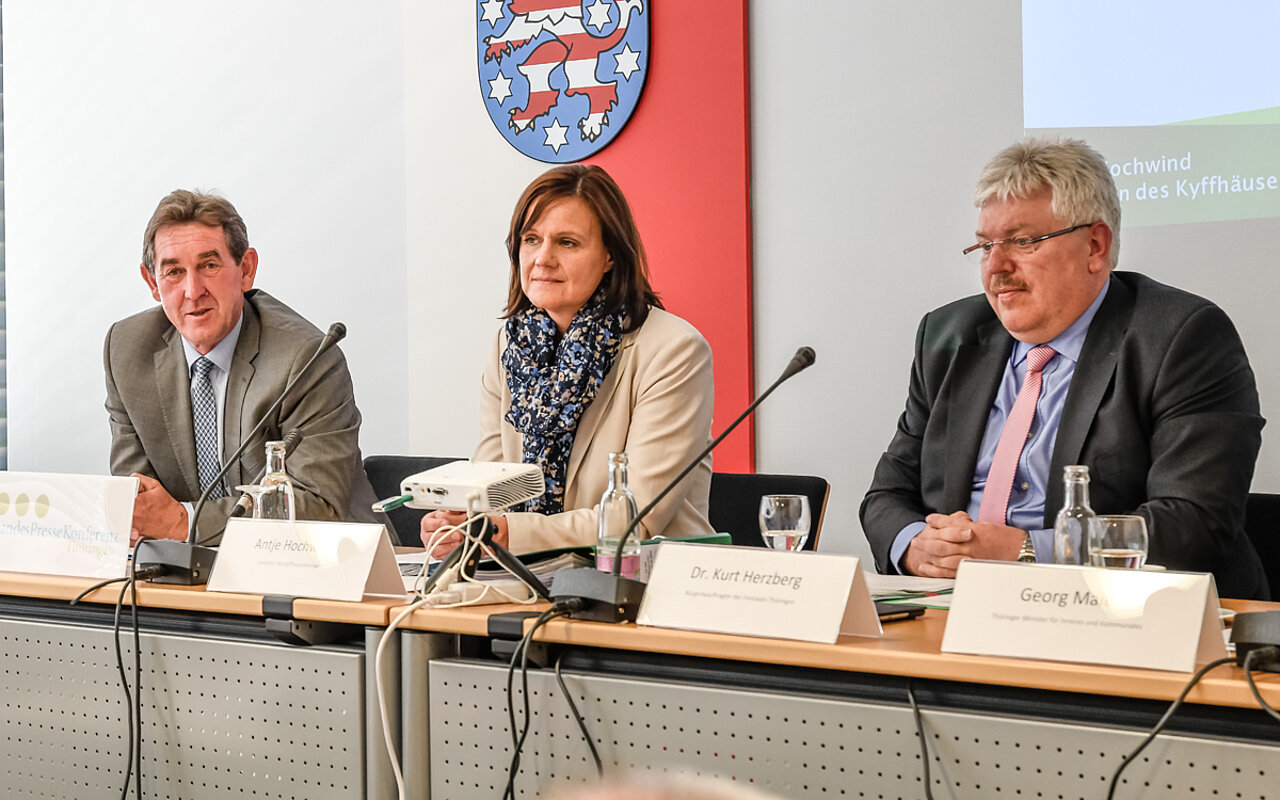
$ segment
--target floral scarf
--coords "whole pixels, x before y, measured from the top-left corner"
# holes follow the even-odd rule
[[[551,514],[563,512],[567,465],[581,417],[594,399],[617,355],[624,323],[624,312],[607,313],[602,306],[603,289],[599,289],[577,313],[562,337],[554,321],[543,309],[532,307],[509,318],[505,324],[508,343],[501,357],[512,399],[505,418],[522,436],[522,462],[541,466],[546,484],[546,493],[516,509]]]

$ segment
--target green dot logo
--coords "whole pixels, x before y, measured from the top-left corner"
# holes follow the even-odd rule
[[[50,509],[50,501],[48,496],[42,494],[36,498],[34,506],[34,512],[37,518],[42,518],[46,516]]]
[[[7,492],[0,492],[0,515],[7,514],[10,504],[10,498]]]
[[[17,496],[14,502],[14,509],[16,514],[21,517],[26,515],[30,502],[27,494],[23,493]]]

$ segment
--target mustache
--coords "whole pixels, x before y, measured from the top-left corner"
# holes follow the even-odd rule
[[[987,291],[993,294],[1009,290],[1024,290],[1028,287],[1020,281],[1007,278],[997,277],[991,280],[987,287]]]

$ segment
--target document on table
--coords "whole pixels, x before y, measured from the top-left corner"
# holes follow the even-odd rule
[[[894,603],[922,605],[933,608],[946,609],[950,607],[952,593],[955,583],[955,579],[939,578],[924,578],[915,576],[893,575],[884,575],[864,570],[864,575],[873,600]]]

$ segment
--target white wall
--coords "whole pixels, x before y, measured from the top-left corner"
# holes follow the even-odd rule
[[[107,324],[152,302],[136,272],[142,227],[160,196],[176,186],[219,187],[239,206],[262,255],[261,281],[322,326],[338,318],[349,324],[347,351],[365,418],[364,451],[469,455],[476,437],[476,380],[505,296],[504,230],[518,190],[545,168],[502,143],[479,99],[470,34],[475,22],[470,2],[223,1],[205,6],[150,0],[7,0],[4,5],[9,334],[10,466],[16,469],[103,472],[108,441],[99,350]],[[977,276],[957,251],[973,234],[972,184],[983,162],[1022,133],[1019,0],[929,0],[912,4],[754,1],[751,6],[756,342],[759,386],[771,381],[801,341],[817,348],[818,364],[778,392],[758,414],[758,470],[822,474],[833,483],[823,548],[866,553],[855,511],[903,404],[916,322],[928,309],[978,290]],[[1259,375],[1265,414],[1280,419],[1280,376],[1274,366],[1280,323],[1268,308],[1276,294],[1276,240],[1242,224],[1230,252],[1218,241],[1179,241],[1154,228],[1125,233],[1122,265],[1215,298],[1237,320]],[[1280,460],[1265,444],[1255,487],[1280,489]]]
[[[816,366],[779,391],[759,413],[757,469],[762,472],[802,472],[825,476],[833,486],[820,547],[869,555],[857,518],[858,507],[905,402],[915,330],[921,316],[935,306],[978,290],[977,277],[959,251],[973,236],[972,187],[980,166],[999,148],[1021,136],[1020,18],[1017,0],[910,3],[823,3],[801,16],[792,5],[759,0],[751,5],[756,366],[759,376],[771,375],[787,360],[787,342],[803,340],[818,350]]]
[[[104,473],[109,442],[101,357],[102,339],[110,322],[154,304],[138,272],[143,228],[160,198],[175,188],[219,189],[239,208],[261,258],[257,286],[277,294],[322,328],[342,319],[351,331],[344,344],[365,418],[363,441],[367,451],[401,447],[407,411],[404,182],[404,97],[399,3],[351,4],[339,0],[233,1],[193,4],[148,0],[120,2],[12,0],[4,4],[9,426],[9,464],[12,469]]]

